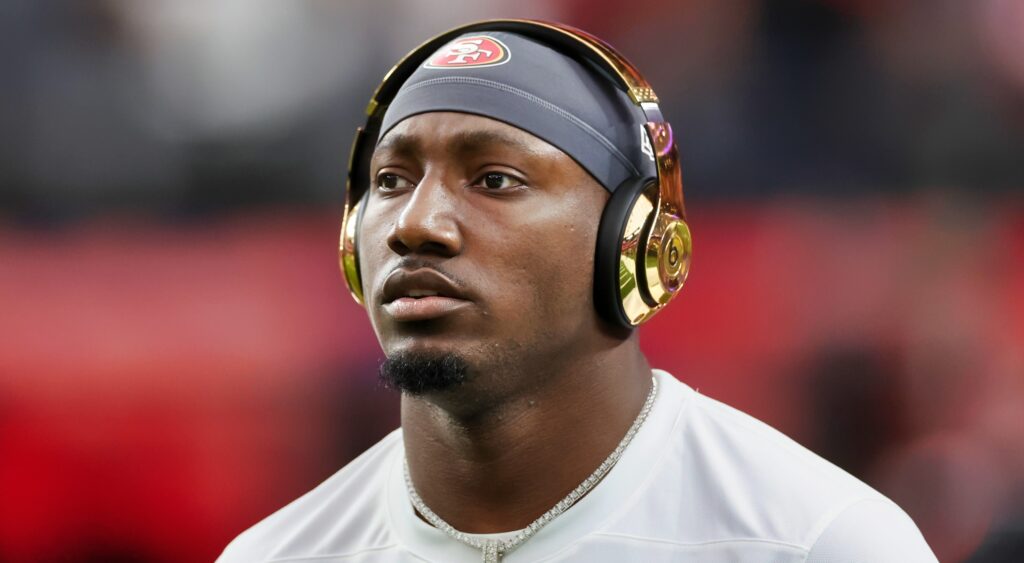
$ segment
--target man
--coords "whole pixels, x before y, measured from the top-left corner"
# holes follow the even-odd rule
[[[654,95],[633,70],[591,38],[549,23],[491,22],[459,28],[422,47],[397,67],[370,105],[369,139],[356,139],[343,240],[343,262],[352,293],[364,303],[387,359],[380,370],[384,381],[402,391],[402,427],[309,493],[239,536],[224,552],[221,561],[479,561],[922,562],[935,560],[912,521],[891,501],[762,423],[698,393],[666,373],[650,369],[633,328],[665,305],[685,279],[689,244],[670,129],[662,122]]]

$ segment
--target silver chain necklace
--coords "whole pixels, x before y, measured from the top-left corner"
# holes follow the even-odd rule
[[[618,445],[613,451],[589,477],[581,483],[567,496],[513,537],[502,541],[477,539],[457,530],[442,519],[427,506],[416,491],[410,476],[407,459],[404,464],[404,477],[409,496],[415,508],[430,524],[446,533],[450,537],[473,548],[481,550],[484,563],[499,563],[502,557],[518,547],[551,521],[566,511],[590,491],[611,469],[617,462],[648,416],[656,397],[658,388],[656,379],[652,377],[652,386],[639,414]]]

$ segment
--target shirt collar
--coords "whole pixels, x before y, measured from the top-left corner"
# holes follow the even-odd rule
[[[694,391],[664,371],[654,369],[653,375],[657,379],[659,391],[649,416],[618,462],[590,493],[503,559],[509,563],[540,560],[553,555],[593,532],[604,529],[628,507],[635,503],[649,484],[669,449],[664,447],[677,432],[685,405]],[[419,518],[415,513],[407,492],[403,474],[404,445],[396,449],[384,469],[389,472],[384,493],[387,516],[399,542],[413,554],[431,561],[480,561],[480,551],[458,542]]]

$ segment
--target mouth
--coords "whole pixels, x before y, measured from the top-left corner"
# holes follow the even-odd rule
[[[468,306],[472,303],[463,289],[448,278],[435,270],[422,268],[412,271],[397,269],[386,278],[383,290],[383,309],[394,321],[403,322],[424,321],[443,317]]]

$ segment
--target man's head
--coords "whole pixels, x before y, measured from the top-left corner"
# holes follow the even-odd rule
[[[592,300],[593,257],[598,221],[609,194],[563,151],[524,131],[492,119],[463,113],[431,112],[407,118],[387,133],[378,145],[370,167],[376,184],[368,196],[359,234],[362,274],[370,317],[386,356],[393,359],[434,358],[453,353],[463,358],[472,372],[500,372],[502,367],[528,366],[530,357],[548,363],[570,358],[568,351],[593,352],[603,331]]]
[[[394,74],[402,74],[400,89],[374,101],[390,105],[370,118],[369,129],[380,128],[377,143],[365,164],[357,141],[349,189],[368,184],[355,225],[347,214],[342,263],[356,295],[361,290],[387,359],[383,372],[392,383],[412,394],[437,391],[480,379],[479,387],[499,394],[532,382],[529,375],[553,370],[623,343],[629,326],[646,319],[669,299],[682,280],[678,275],[677,283],[653,297],[636,290],[645,284],[663,288],[662,247],[671,247],[676,270],[689,251],[679,254],[679,229],[669,227],[681,212],[681,198],[659,196],[659,176],[667,170],[678,178],[671,135],[655,104],[637,105],[612,79],[617,71],[595,56],[580,57],[581,46],[565,51],[580,39],[563,33],[560,51],[533,35],[475,29],[398,66]],[[649,89],[634,88],[631,97],[650,95]],[[608,315],[608,300],[618,315]],[[595,301],[595,253],[598,271]],[[380,91],[395,87],[386,81]]]

